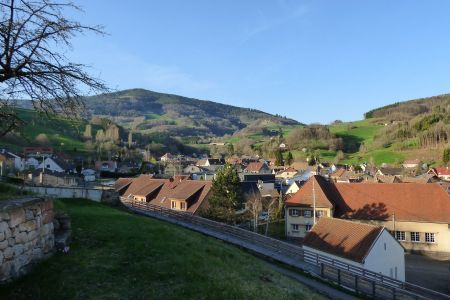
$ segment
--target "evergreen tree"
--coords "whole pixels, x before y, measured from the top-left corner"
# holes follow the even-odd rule
[[[282,152],[279,148],[276,152],[275,157],[276,155],[275,159],[276,157],[275,165],[278,166],[282,166],[283,164],[283,157]]]
[[[206,215],[215,219],[229,223],[235,223],[236,218],[235,213],[236,210],[241,208],[243,203],[243,199],[240,186],[240,180],[236,170],[231,164],[227,164],[217,172],[215,179],[213,179],[211,190],[212,194],[209,200],[210,207],[206,213]]]
[[[447,165],[450,161],[450,148],[448,148],[444,150],[443,155],[443,159],[442,159],[444,163],[445,164]]]
[[[291,165],[293,162],[293,156],[291,152],[289,151],[287,155],[286,161],[287,165]]]

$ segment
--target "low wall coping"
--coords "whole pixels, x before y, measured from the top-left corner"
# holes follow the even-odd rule
[[[45,199],[44,198],[34,197],[26,197],[22,198],[14,198],[2,200],[0,200],[0,211],[9,211],[14,209],[23,207],[37,203],[41,202]]]

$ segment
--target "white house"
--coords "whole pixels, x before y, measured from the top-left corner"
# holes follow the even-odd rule
[[[339,261],[375,272],[401,281],[405,281],[405,268],[404,249],[400,244],[385,228],[381,226],[359,223],[341,219],[322,217],[312,228],[303,241],[303,248],[310,251],[324,256]]]
[[[84,169],[81,171],[81,175],[84,177],[84,181],[87,182],[91,182],[95,181],[96,177],[96,171],[92,169]]]
[[[298,181],[294,181],[289,187],[286,191],[285,194],[295,194],[300,188],[300,182]]]
[[[46,157],[44,161],[40,163],[37,167],[37,169],[43,169],[43,165],[44,163],[44,168],[52,171],[59,172],[64,172],[73,171],[73,168],[63,161],[55,158],[47,157]]]

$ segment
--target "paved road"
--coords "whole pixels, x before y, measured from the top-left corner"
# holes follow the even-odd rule
[[[406,265],[406,280],[411,283],[415,284],[450,295],[450,260],[444,261],[437,261],[424,256],[412,254],[405,255]]]

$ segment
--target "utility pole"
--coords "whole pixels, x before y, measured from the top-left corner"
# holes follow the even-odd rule
[[[312,188],[313,198],[313,223],[315,226],[316,222],[316,205],[315,188],[315,177],[313,176],[312,180],[313,180],[312,184],[313,184]]]

